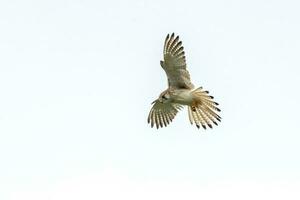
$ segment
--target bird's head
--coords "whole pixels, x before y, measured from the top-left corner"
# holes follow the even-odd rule
[[[152,104],[158,101],[161,103],[166,103],[170,101],[170,95],[168,90],[163,91],[161,94],[160,94],[158,99],[153,102],[152,103]]]

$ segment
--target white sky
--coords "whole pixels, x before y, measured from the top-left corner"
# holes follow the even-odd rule
[[[167,1],[68,1],[64,0],[40,1],[2,1],[0,6],[0,200],[26,200],[137,199],[206,199],[210,200],[229,199],[300,199],[300,129],[298,125],[299,114],[300,32],[300,14],[298,1],[240,1],[236,0],[190,1],[171,0]],[[179,34],[186,50],[188,67],[194,84],[208,89],[220,104],[223,120],[219,127],[207,131],[199,130],[189,124],[186,110],[182,111],[168,128],[158,130],[150,128],[146,121],[151,103],[166,86],[166,77],[159,64],[162,54],[163,41],[166,35],[172,32]]]

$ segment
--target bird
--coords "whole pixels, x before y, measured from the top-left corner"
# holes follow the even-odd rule
[[[150,110],[147,121],[152,127],[156,126],[157,129],[167,127],[172,122],[176,115],[183,107],[188,106],[188,112],[189,120],[192,125],[195,124],[198,129],[201,127],[204,129],[213,128],[213,124],[218,126],[218,122],[221,122],[221,118],[218,114],[221,110],[218,108],[219,104],[214,101],[214,97],[210,95],[208,91],[203,89],[203,87],[199,87],[195,88],[191,81],[190,75],[187,68],[185,53],[182,43],[177,34],[177,36],[173,33],[167,35],[164,42],[163,55],[164,60],[159,62],[167,76],[168,88],[161,93],[158,98],[151,103],[152,107]]]

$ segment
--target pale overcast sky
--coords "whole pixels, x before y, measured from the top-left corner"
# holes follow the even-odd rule
[[[278,1],[264,0],[241,1],[237,0],[187,1],[172,0],[164,1],[145,1],[141,0],[123,1],[70,1],[63,0],[41,1],[2,0],[0,7],[0,200],[112,200],[127,199],[188,200],[293,199],[300,199],[300,129],[298,124],[300,107],[299,80],[300,69],[300,3],[295,0]],[[208,89],[220,104],[222,123],[213,129],[205,131],[190,125],[186,109],[180,113],[169,127],[157,130],[151,129],[146,120],[152,102],[167,85],[166,76],[159,64],[162,54],[163,42],[166,35],[173,32],[179,34],[185,48],[188,67],[194,84]]]

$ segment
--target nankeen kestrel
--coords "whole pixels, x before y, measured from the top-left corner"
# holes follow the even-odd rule
[[[191,82],[189,73],[186,68],[186,61],[184,49],[182,43],[179,39],[179,36],[175,37],[173,32],[170,37],[169,33],[165,40],[163,52],[164,56],[164,61],[160,61],[160,64],[166,73],[168,80],[168,88],[160,94],[158,99],[157,99],[151,104],[154,104],[150,111],[148,118],[148,123],[151,123],[151,128],[156,124],[156,128],[165,127],[174,119],[177,113],[184,105],[188,105],[188,114],[191,124],[195,123],[198,129],[201,125],[205,130],[207,126],[212,128],[212,123],[218,126],[217,121],[221,122],[221,117],[216,113],[221,111],[220,110],[217,103],[213,101],[213,97],[208,94],[209,92],[204,90],[200,87],[195,89],[194,85]]]

